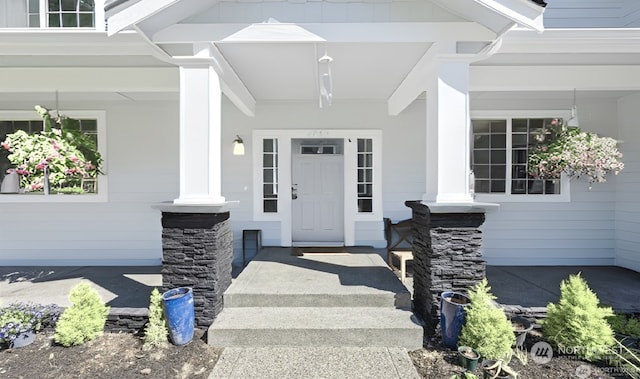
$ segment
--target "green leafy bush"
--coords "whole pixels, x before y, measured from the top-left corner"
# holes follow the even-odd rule
[[[561,282],[560,289],[561,294],[558,304],[549,303],[547,307],[547,318],[543,323],[543,333],[546,339],[553,344],[563,353],[572,354],[589,361],[599,360],[607,353],[609,347],[615,344],[612,330],[606,319],[614,314],[610,307],[603,307],[599,305],[599,301],[596,295],[588,286],[585,280],[579,274],[571,275],[568,279]]]
[[[168,331],[166,325],[162,305],[162,296],[156,288],[154,288],[151,293],[150,297],[149,314],[149,321],[145,328],[144,341],[143,349],[149,349],[167,342]]]
[[[613,331],[616,333],[627,336],[640,337],[640,320],[634,316],[625,314],[617,313],[607,319]]]
[[[512,351],[511,347],[515,342],[515,337],[512,326],[502,309],[498,308],[494,302],[495,297],[490,292],[491,288],[485,278],[470,290],[469,295],[471,303],[466,309],[466,321],[462,329],[458,344],[461,346],[469,346],[475,349],[484,359],[497,360],[510,358]]]
[[[104,304],[96,290],[86,283],[81,283],[72,288],[69,298],[72,305],[64,311],[60,317],[56,326],[54,338],[56,342],[68,347],[78,345],[98,337],[103,333],[104,328],[109,311],[109,307]]]

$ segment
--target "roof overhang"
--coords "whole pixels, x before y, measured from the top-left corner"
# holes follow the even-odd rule
[[[545,8],[538,5],[529,0],[431,0],[443,8],[468,20],[477,22],[495,32],[499,35],[515,25],[540,32],[544,31],[543,20],[543,14]]]

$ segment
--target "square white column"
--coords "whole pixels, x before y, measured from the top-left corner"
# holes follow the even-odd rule
[[[206,64],[193,64],[180,67],[180,175],[180,193],[178,198],[174,200],[174,204],[225,204],[225,199],[221,194],[222,169],[221,164],[221,133],[222,129],[221,110],[222,105],[221,100],[222,95],[219,77],[212,67]]]
[[[427,111],[426,156],[427,164],[425,202],[444,204],[464,204],[473,203],[473,197],[469,190],[471,126],[469,104],[469,66],[468,62],[436,60],[433,64],[433,70],[427,86]]]

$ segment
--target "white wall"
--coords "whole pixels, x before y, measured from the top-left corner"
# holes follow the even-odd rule
[[[571,202],[501,202],[499,209],[490,211],[486,215],[486,221],[482,228],[484,235],[483,254],[489,264],[496,265],[604,265],[615,264],[615,231],[616,183],[618,178],[613,176],[605,183],[594,184],[590,191],[586,180],[572,180],[570,184],[571,190]],[[617,107],[615,99],[591,99],[587,101],[578,102],[578,111],[581,128],[615,138],[617,137]],[[567,111],[563,107],[564,103],[555,99],[529,98],[525,101],[509,99],[497,99],[485,100],[481,98],[471,103],[472,110],[518,109]],[[479,195],[476,198],[485,201],[491,201]]]
[[[65,104],[65,109],[107,110],[107,172],[109,183],[107,203],[0,203],[0,264],[7,265],[159,265],[162,258],[160,212],[151,208],[152,204],[177,197],[178,185],[178,103],[106,103]],[[34,104],[26,104],[20,109],[31,110]]]
[[[640,203],[638,199],[638,189],[640,185],[640,129],[637,124],[640,117],[640,95],[631,95],[620,99],[619,106],[620,132],[619,137],[623,142],[620,146],[623,156],[625,167],[618,179],[616,217],[616,264],[621,266],[640,271]]]
[[[640,23],[640,3],[636,0],[547,0],[548,4],[544,13],[544,23],[546,28],[605,28],[628,27],[637,27]]]

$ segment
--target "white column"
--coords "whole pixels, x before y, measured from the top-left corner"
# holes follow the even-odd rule
[[[221,110],[221,90],[219,77],[212,67],[206,64],[180,66],[180,188],[179,198],[174,200],[174,204],[225,204],[225,199],[221,194],[222,169],[221,164],[221,133],[222,129]]]
[[[465,204],[474,202],[469,190],[470,154],[469,78],[469,64],[465,62],[436,60],[433,64],[433,71],[427,86],[427,118],[426,149],[427,169],[426,192],[423,201],[442,204]]]

